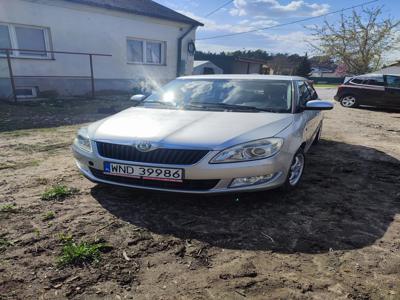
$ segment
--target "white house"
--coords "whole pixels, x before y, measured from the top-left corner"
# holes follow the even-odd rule
[[[195,60],[193,66],[193,75],[212,74],[223,74],[223,69],[219,67],[210,61],[204,60]]]
[[[43,95],[50,91],[63,95],[80,95],[91,92],[91,79],[90,60],[88,55],[27,51],[27,49],[40,51],[45,50],[101,54],[109,54],[113,56],[93,56],[94,85],[97,93],[104,91],[127,91],[144,84],[157,85],[168,81],[179,75],[192,74],[195,33],[197,27],[203,24],[150,0],[0,0],[0,48],[25,49],[10,51],[12,68],[18,93],[37,93]],[[0,52],[0,97],[9,97],[12,91],[9,76],[9,71],[4,49]]]
[[[311,77],[330,78],[338,78],[341,77],[337,75],[335,71],[335,70],[327,68],[326,68],[315,67],[311,68]]]
[[[387,75],[389,74],[392,75],[400,75],[400,61],[399,61],[392,63],[378,71],[374,72],[375,73]]]

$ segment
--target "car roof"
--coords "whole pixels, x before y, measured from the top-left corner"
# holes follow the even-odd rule
[[[249,74],[220,74],[218,75],[198,75],[184,76],[177,78],[180,79],[228,79],[234,80],[232,79],[240,80],[238,79],[245,80],[281,80],[288,81],[299,80],[303,80],[310,81],[304,77],[296,76],[275,75],[271,75]]]
[[[370,73],[368,74],[364,74],[355,76],[352,78],[357,77],[383,77],[384,75],[395,76],[399,77],[400,75],[400,74],[393,74],[387,73],[389,74],[384,73],[386,74],[378,73]]]

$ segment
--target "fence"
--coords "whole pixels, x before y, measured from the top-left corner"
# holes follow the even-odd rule
[[[8,72],[11,86],[12,93],[12,97],[16,103],[17,99],[18,101],[17,92],[18,87],[16,84],[16,78],[35,78],[44,77],[48,78],[63,77],[63,76],[59,76],[29,75],[15,75],[13,70],[12,61],[14,59],[19,59],[19,57],[14,56],[11,54],[15,51],[31,53],[36,53],[57,54],[74,55],[87,56],[89,60],[90,76],[64,76],[72,79],[73,77],[77,78],[90,79],[91,91],[91,97],[94,98],[95,96],[95,82],[93,62],[93,57],[97,56],[100,57],[110,57],[113,55],[107,54],[94,53],[78,52],[62,51],[44,50],[22,49],[6,48],[0,48],[0,54],[5,52],[5,55],[0,55],[0,59],[6,59]]]
[[[314,82],[314,83],[319,84],[340,84],[344,82],[345,78],[346,77],[310,77],[308,78]]]

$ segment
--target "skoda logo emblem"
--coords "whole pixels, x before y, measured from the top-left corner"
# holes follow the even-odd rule
[[[151,150],[152,150],[152,144],[150,142],[146,141],[142,141],[138,142],[135,146],[135,148],[139,151],[143,152],[147,152]]]

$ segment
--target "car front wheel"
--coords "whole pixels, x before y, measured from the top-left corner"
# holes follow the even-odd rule
[[[356,97],[352,95],[349,95],[342,97],[340,100],[341,105],[344,107],[348,107],[352,108],[353,107],[357,107],[358,105]]]
[[[302,148],[300,148],[296,153],[293,158],[292,162],[290,166],[286,181],[283,187],[283,190],[288,191],[292,190],[293,189],[298,186],[301,180],[303,173],[305,165],[305,156],[304,152]]]

